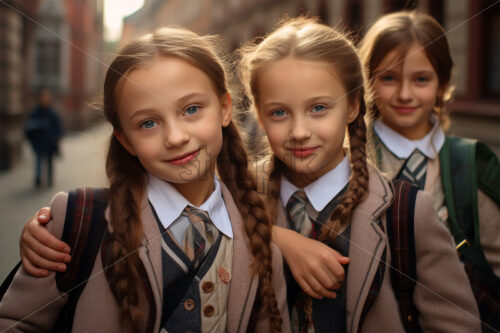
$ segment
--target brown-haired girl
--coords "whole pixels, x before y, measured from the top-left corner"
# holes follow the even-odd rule
[[[415,184],[432,195],[434,208],[438,212],[441,222],[448,227],[453,236],[453,242],[464,264],[478,303],[484,330],[500,330],[500,169],[497,158],[487,146],[474,140],[446,136],[444,132],[448,124],[446,105],[451,96],[452,86],[450,82],[453,66],[445,30],[435,19],[424,13],[416,11],[410,12],[403,11],[386,15],[377,20],[367,32],[360,44],[360,53],[373,94],[369,111],[371,136],[374,144],[373,157],[380,169],[394,179],[404,179]]]
[[[247,169],[247,156],[232,116],[231,98],[226,83],[226,73],[215,51],[212,38],[181,29],[163,28],[127,43],[108,68],[104,85],[104,114],[114,128],[105,165],[110,184],[107,214],[109,241],[106,246],[106,268],[98,255],[93,268],[94,273],[79,298],[71,331],[78,332],[200,331],[239,332],[248,330],[280,332],[288,330],[288,314],[285,308],[286,298],[279,251],[271,246],[271,225],[263,202],[257,193],[254,179]],[[20,269],[0,304],[0,330],[51,331],[58,314],[68,299],[57,290],[55,272],[40,278],[30,277],[24,269]],[[59,193],[53,199],[51,209],[53,220],[48,225],[51,232],[60,238],[66,209],[67,193]],[[176,289],[189,274],[194,276],[177,304],[170,304]]]
[[[334,280],[335,271],[327,269],[304,276],[295,267],[317,264],[322,267],[320,258],[329,252],[317,244],[332,248],[351,261],[345,268],[345,282],[336,292],[336,298],[313,299],[300,293],[293,279],[288,280],[288,300],[292,315],[291,321],[293,329],[321,332],[402,332],[404,327],[395,293],[391,285],[391,256],[387,233],[387,210],[394,198],[392,186],[376,169],[367,164],[365,150],[366,139],[364,118],[365,110],[362,67],[355,48],[345,36],[331,28],[306,18],[284,20],[278,28],[259,43],[253,43],[242,49],[241,77],[252,100],[256,115],[266,134],[272,152],[269,163],[262,163],[255,172],[261,175],[268,170],[267,199],[271,204],[276,225],[273,229],[273,236],[295,278],[306,280],[312,289],[330,288],[324,281]],[[417,283],[412,297],[420,314],[418,322],[424,331],[471,332],[479,330],[478,312],[465,274],[448,239],[450,233],[438,222],[429,194],[418,191],[414,213]],[[343,145],[346,130],[348,134],[348,153]],[[340,264],[344,257],[338,257]],[[313,251],[312,255],[303,254]]]

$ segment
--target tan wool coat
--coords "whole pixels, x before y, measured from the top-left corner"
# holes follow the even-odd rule
[[[0,304],[0,331],[17,332],[50,332],[57,317],[67,300],[57,289],[55,275],[53,271],[48,277],[38,278],[30,276],[21,268],[17,273],[9,289]],[[249,246],[249,242],[244,230],[242,218],[233,199],[226,186],[222,185],[222,192],[232,225],[234,234],[233,243],[233,260],[227,311],[227,332],[246,332],[259,283],[258,277],[252,274],[250,265],[253,259]],[[119,307],[113,295],[103,272],[101,256],[97,255],[91,277],[81,295],[76,308],[72,332],[130,332],[130,328],[121,326],[119,316]],[[154,333],[159,331],[162,309],[163,292],[162,285],[161,235],[146,196],[144,195],[141,214],[144,232],[143,246],[139,249],[139,257],[145,269],[153,294],[155,310]],[[282,268],[282,259],[278,248],[273,244],[273,282],[280,312],[283,320],[282,332],[290,331],[288,311],[286,304],[286,289]],[[59,238],[61,238],[66,210],[67,193],[59,193],[54,198],[51,206],[53,219],[48,225],[51,232]],[[259,316],[256,326],[256,332],[269,332],[269,317],[264,313]],[[140,306],[146,314],[150,311],[145,293],[140,293]]]

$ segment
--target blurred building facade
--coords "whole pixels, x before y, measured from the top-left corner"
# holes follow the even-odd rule
[[[162,25],[179,25],[200,33],[214,33],[223,36],[228,51],[232,51],[256,36],[265,34],[271,31],[278,20],[286,14],[293,16],[304,13],[319,17],[324,23],[339,27],[346,27],[360,36],[380,15],[405,8],[409,3],[411,7],[430,13],[444,26],[447,31],[457,71],[454,80],[456,87],[454,100],[450,107],[452,111],[452,133],[485,140],[500,155],[500,65],[500,5],[493,0],[323,0],[145,0],[143,7],[138,11],[125,19],[124,24],[122,41],[126,41],[135,35]]]
[[[55,108],[59,111],[67,129],[80,129],[90,117],[87,102],[97,91],[100,85],[102,66],[100,62],[103,46],[102,38],[103,28],[103,0],[2,0],[0,6],[0,171],[14,166],[21,156],[24,120],[35,102],[36,91],[43,87],[53,90]]]

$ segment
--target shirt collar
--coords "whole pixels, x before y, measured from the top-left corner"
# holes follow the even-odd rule
[[[385,124],[379,119],[374,122],[374,129],[378,136],[387,148],[400,159],[407,159],[413,152],[416,149],[420,150],[425,156],[432,159],[436,157],[439,151],[443,145],[445,140],[445,136],[436,115],[431,115],[430,119],[433,124],[431,131],[421,139],[417,140],[409,140],[395,131]]]
[[[212,222],[218,230],[228,237],[233,238],[233,232],[230,220],[222,195],[220,181],[214,176],[215,189],[206,201],[202,205],[198,207],[192,204],[175,189],[171,184],[148,173],[147,194],[148,198],[155,210],[160,221],[165,228],[169,228],[172,223],[179,217],[186,206],[191,206],[208,212],[210,218]]]
[[[307,186],[303,189],[314,209],[319,212],[348,184],[351,172],[350,165],[349,156],[346,154],[342,161],[334,168]],[[299,188],[292,184],[289,180],[282,176],[281,181],[281,188],[280,195],[283,205],[285,206],[290,198]]]

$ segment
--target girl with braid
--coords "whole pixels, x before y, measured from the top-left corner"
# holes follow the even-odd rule
[[[496,155],[484,144],[475,140],[445,135],[445,131],[449,122],[446,106],[452,91],[451,78],[454,65],[444,28],[430,15],[416,11],[403,11],[385,15],[377,20],[367,32],[360,44],[360,54],[373,95],[369,112],[369,135],[373,140],[373,158],[380,169],[393,179],[406,179],[432,195],[434,208],[443,224],[447,226],[453,236],[451,242],[456,246],[469,278],[481,315],[484,331],[500,331],[500,165]]]
[[[387,211],[394,199],[392,183],[366,161],[365,110],[362,67],[354,46],[344,35],[311,19],[298,18],[286,20],[268,36],[243,48],[240,75],[271,148],[270,160],[257,164],[256,173],[262,181],[263,174],[268,176],[263,189],[274,219],[273,238],[280,249],[290,271],[287,277],[287,293],[293,331],[309,332],[400,332],[405,330],[395,293],[391,285],[391,256],[387,234]],[[438,222],[429,194],[418,191],[414,208],[417,283],[412,297],[419,312],[419,325],[425,331],[462,332],[479,332],[478,311],[464,272],[448,239],[450,233]],[[323,263],[325,257],[343,266],[343,274]],[[333,297],[322,297],[324,290],[331,291],[339,285]],[[346,149],[344,143],[346,131],[348,135]],[[332,255],[331,248],[341,254]],[[313,268],[304,273],[304,266]]]
[[[106,170],[110,185],[106,217],[108,226],[90,278],[78,300],[72,327],[65,328],[74,332],[242,332],[246,331],[271,332],[289,331],[288,315],[281,257],[276,246],[271,244],[271,224],[263,201],[257,191],[255,180],[247,168],[247,156],[236,125],[232,119],[232,106],[224,68],[210,36],[200,36],[184,29],[162,28],[130,42],[120,51],[107,70],[104,86],[104,112],[113,129],[106,161]],[[20,268],[0,304],[0,330],[51,331],[58,315],[68,299],[58,291],[55,271],[43,277],[30,276],[24,268]],[[50,232],[60,238],[68,199],[68,193],[58,193],[52,200],[51,210],[52,220],[47,225]]]

